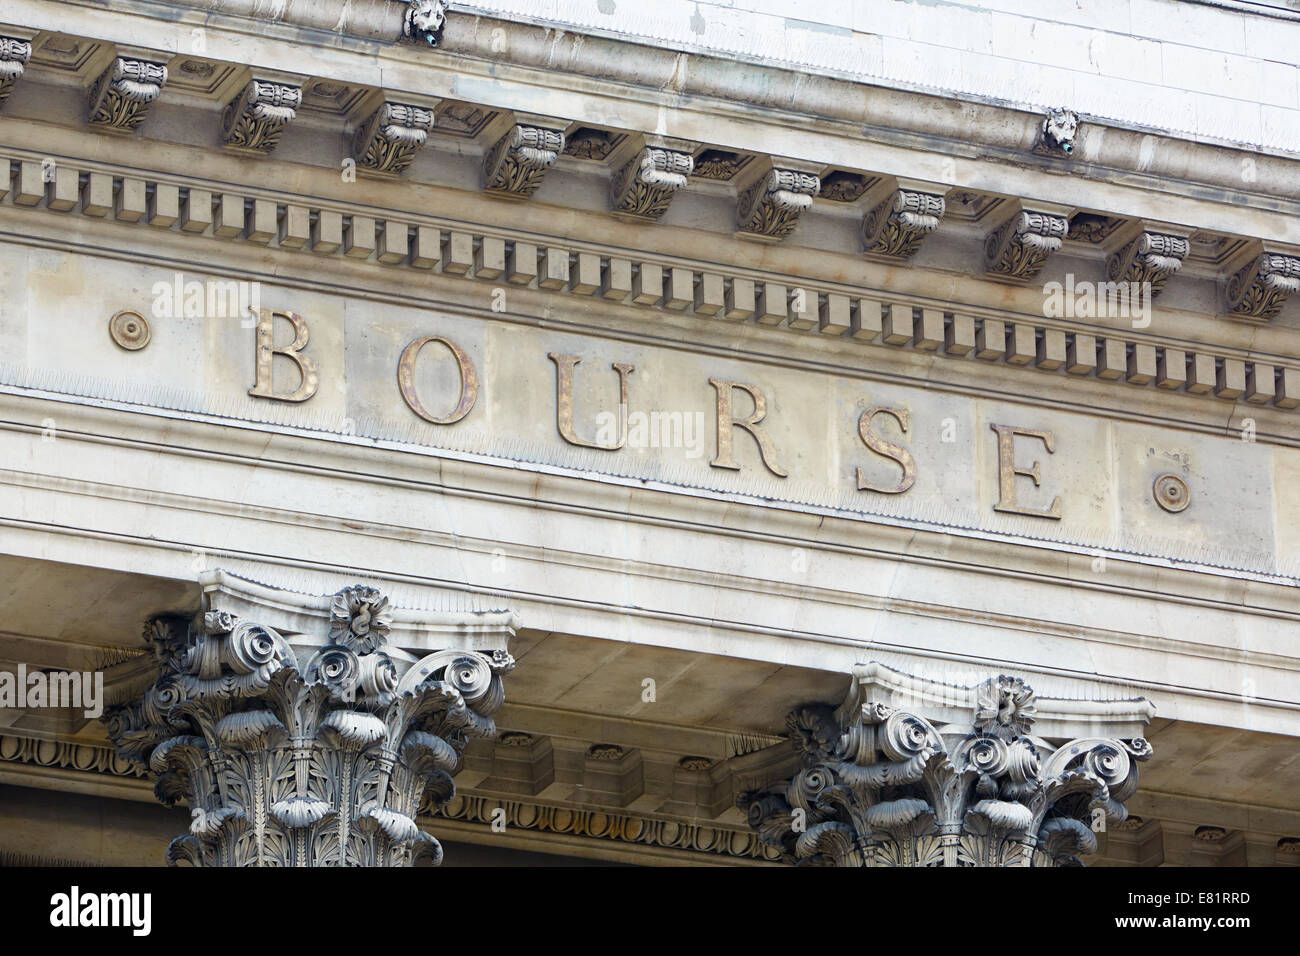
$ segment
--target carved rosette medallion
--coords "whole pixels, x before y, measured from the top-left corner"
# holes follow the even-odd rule
[[[434,126],[433,111],[418,106],[386,101],[356,131],[353,142],[353,152],[358,165],[377,172],[398,174],[409,167],[417,150],[424,146],[429,132]]]
[[[791,169],[773,168],[744,192],[738,203],[738,227],[740,232],[776,241],[786,238],[793,232],[801,215],[812,206],[813,199],[820,191],[820,178],[815,175]]]
[[[146,117],[149,108],[158,97],[168,77],[165,64],[118,56],[93,84],[90,92],[88,121],[91,125],[107,130],[126,132],[134,131]]]
[[[946,208],[944,196],[899,188],[881,201],[864,217],[862,233],[866,253],[893,258],[908,258],[916,252],[925,236],[938,228]]]
[[[1049,255],[1059,249],[1068,231],[1068,221],[1065,217],[1049,213],[1024,210],[1014,215],[988,237],[985,248],[986,268],[990,273],[1018,280],[1030,280],[1041,270]]]
[[[403,20],[402,35],[404,39],[437,48],[441,43],[446,21],[448,4],[446,0],[398,0],[407,4]]]
[[[1169,278],[1179,271],[1190,249],[1188,239],[1182,236],[1144,231],[1108,259],[1108,278],[1114,282],[1126,282],[1149,283],[1150,294],[1153,298],[1162,291]]]
[[[625,137],[621,134],[616,134],[610,131],[588,127],[580,127],[566,135],[565,154],[580,159],[594,161],[604,161]]]
[[[168,805],[184,800],[192,815],[191,831],[171,842],[166,859],[210,866],[409,865],[423,858],[435,863],[441,860],[440,844],[414,822],[423,800],[434,807],[450,798],[468,738],[495,736],[492,715],[505,700],[501,676],[514,666],[508,653],[447,650],[418,658],[387,646],[393,613],[386,598],[373,588],[349,587],[334,596],[327,644],[295,650],[280,632],[221,611],[208,611],[192,621],[169,617],[154,619],[145,631],[158,665],[157,678],[138,699],[105,711],[109,736],[121,758],[149,768],[158,798]]]
[[[751,156],[719,149],[706,149],[696,157],[692,175],[699,178],[720,181],[730,181],[751,161]]]
[[[32,51],[32,45],[28,40],[0,35],[0,107],[10,94],[14,85],[24,72],[26,63],[30,58]]]
[[[151,329],[148,321],[143,315],[132,310],[122,310],[113,315],[109,323],[110,335],[115,344],[127,351],[136,351],[144,349],[151,341]]]
[[[1280,311],[1288,296],[1300,289],[1300,257],[1270,253],[1264,253],[1235,273],[1227,283],[1228,311],[1241,318],[1264,321],[1274,318]]]
[[[527,199],[540,185],[545,173],[555,162],[565,146],[565,136],[561,130],[521,124],[517,124],[486,153],[484,164],[484,190],[508,198]]]
[[[1037,715],[1034,691],[1021,680],[1000,675],[977,687],[974,713],[966,729],[947,723],[940,729],[922,716],[872,700],[836,711],[825,705],[802,706],[790,714],[787,724],[804,766],[790,781],[742,795],[738,803],[763,841],[780,850],[785,861],[806,865],[865,866],[1078,866],[1078,855],[1096,851],[1094,831],[1104,820],[1118,826],[1127,816],[1124,803],[1138,788],[1137,764],[1153,752],[1146,740],[1087,737],[1053,745],[1031,733]]]
[[[674,194],[685,186],[694,166],[693,157],[688,153],[656,147],[644,147],[611,181],[611,202],[614,213],[641,219],[657,220],[665,213]]]
[[[226,146],[237,149],[269,154],[277,146],[284,127],[295,118],[297,109],[301,106],[301,87],[254,78],[224,110],[221,139]]]
[[[1070,218],[1069,229],[1066,238],[1071,240],[1096,244],[1106,239],[1122,223],[1118,218],[1088,213],[1077,213]]]

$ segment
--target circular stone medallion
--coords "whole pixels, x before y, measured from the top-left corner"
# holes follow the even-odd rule
[[[134,351],[142,349],[150,343],[151,331],[148,321],[139,313],[129,310],[118,311],[110,320],[109,325],[110,335],[115,343],[124,350]]]
[[[1164,474],[1157,477],[1154,483],[1153,490],[1154,497],[1158,505],[1168,512],[1175,513],[1183,511],[1190,504],[1190,493],[1186,482],[1175,474]]]

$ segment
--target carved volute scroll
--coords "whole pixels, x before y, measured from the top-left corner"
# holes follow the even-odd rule
[[[104,717],[112,743],[123,758],[149,768],[158,798],[169,806],[184,801],[193,816],[189,833],[176,838],[167,850],[167,861],[209,866],[405,866],[423,858],[436,864],[443,854],[437,841],[415,824],[423,800],[435,807],[455,794],[453,780],[468,738],[496,734],[492,715],[505,700],[501,676],[514,666],[507,651],[444,650],[418,657],[388,645],[394,611],[385,595],[373,589],[354,585],[333,595],[325,643],[298,644],[273,628],[218,610],[203,611],[193,620],[167,616],[152,620],[144,631],[157,663],[157,680],[133,700],[108,709]]]
[[[1139,762],[1151,756],[1151,746],[1142,738],[1117,739],[1100,734],[1053,744],[1033,734],[1037,706],[1033,690],[1019,678],[997,676],[974,688],[975,711],[963,725],[937,724],[917,714],[870,699],[852,699],[837,711],[823,704],[799,707],[788,716],[787,727],[804,767],[794,777],[775,786],[742,794],[737,803],[765,842],[780,849],[788,863],[842,866],[1075,866],[1098,846],[1094,831],[1126,819],[1125,801],[1137,791]]]
[[[230,148],[268,154],[274,150],[285,127],[295,118],[302,99],[301,88],[295,85],[253,78],[228,105],[223,114],[221,138],[224,144]]]
[[[165,64],[117,55],[90,89],[88,121],[93,127],[120,132],[133,132],[143,121],[167,80],[167,69]]]
[[[781,168],[772,168],[740,196],[738,204],[738,230],[743,234],[776,242],[787,237],[794,231],[802,214],[812,207],[814,197],[818,195],[821,185],[819,177],[801,170]]]
[[[611,208],[615,213],[628,217],[655,221],[664,215],[673,196],[686,185],[695,161],[689,153],[646,146],[611,179]]]
[[[900,188],[887,195],[867,213],[863,221],[862,231],[865,252],[876,256],[905,259],[915,254],[925,236],[937,229],[945,212],[946,204],[943,196],[911,189]]]
[[[434,127],[434,115],[431,110],[415,105],[386,101],[355,131],[353,142],[353,154],[359,166],[380,172],[398,174],[410,166],[416,152],[425,145],[428,134]]]
[[[1144,230],[1108,259],[1108,277],[1112,281],[1148,284],[1153,298],[1161,293],[1170,278],[1180,270],[1190,248],[1187,236]]]
[[[483,175],[484,189],[491,193],[508,198],[524,199],[530,197],[541,184],[545,172],[554,164],[566,145],[563,130],[517,123],[485,154]]]
[[[1022,210],[1008,220],[988,237],[985,246],[986,270],[992,274],[1021,281],[1031,279],[1040,272],[1050,254],[1058,250],[1068,232],[1069,223],[1067,217],[1047,212]]]
[[[5,36],[0,36],[0,107],[4,104],[17,80],[21,78],[32,52],[31,42],[24,38]]]
[[[1276,254],[1266,252],[1253,259],[1232,275],[1227,284],[1228,309],[1235,317],[1257,321],[1267,321],[1277,316],[1289,296],[1300,290],[1300,256]]]

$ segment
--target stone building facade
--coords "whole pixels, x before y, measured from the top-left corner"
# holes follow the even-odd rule
[[[702,2],[345,0],[8,0],[0,25],[0,657],[0,860],[13,864],[378,865],[556,863],[785,866],[1295,865],[1300,856],[1300,81],[1300,7],[1287,0],[917,3],[888,0]]]

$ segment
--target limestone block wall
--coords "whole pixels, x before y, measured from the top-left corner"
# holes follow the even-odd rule
[[[1291,0],[1248,3],[1235,0],[772,0],[479,0],[456,6],[465,11],[632,37],[678,49],[724,53],[905,89],[934,90],[1033,109],[1066,105],[1080,114],[1203,140],[1239,144],[1270,151],[1300,152],[1300,6]]]

